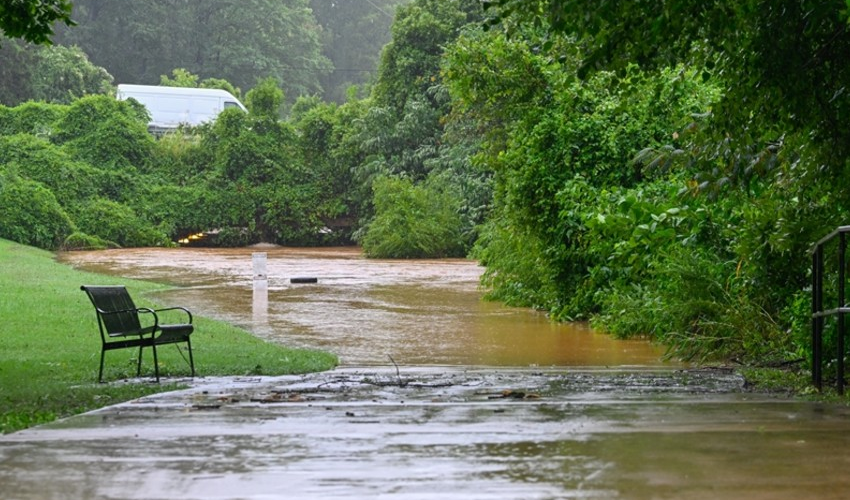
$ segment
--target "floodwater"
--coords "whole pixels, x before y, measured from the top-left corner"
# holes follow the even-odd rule
[[[262,338],[288,346],[318,348],[337,353],[343,365],[451,365],[508,366],[675,366],[662,361],[663,350],[643,340],[620,340],[592,331],[585,323],[555,324],[541,313],[482,300],[478,284],[483,269],[473,261],[457,259],[441,260],[366,260],[357,248],[296,249],[275,247],[258,249],[129,249],[61,254],[61,260],[81,269],[119,276],[165,282],[179,286],[157,298],[163,304],[184,306],[201,315],[222,320],[246,328]],[[255,280],[255,254],[259,253],[257,266],[265,269],[265,280]],[[293,284],[291,279],[316,278],[317,283]]]
[[[714,500],[845,500],[850,489],[850,410],[843,406],[802,402],[736,391],[740,383],[735,374],[670,370],[625,372],[579,369],[496,369],[373,367],[273,378],[245,378],[137,400],[0,438],[0,488],[3,500],[126,499],[153,500],[383,499],[406,500],[432,499],[517,500],[537,499]]]
[[[850,489],[850,411],[847,407],[750,392],[741,377],[730,370],[696,370],[662,362],[660,349],[642,341],[618,342],[580,325],[553,325],[539,313],[482,302],[476,282],[482,270],[468,261],[365,261],[355,249],[268,249],[229,250],[167,249],[68,253],[60,258],[82,269],[175,284],[159,301],[238,324],[273,342],[335,351],[346,366],[333,371],[302,376],[194,379],[190,389],[146,398],[0,437],[0,495],[4,500],[103,499],[412,499],[647,499],[758,500],[845,499]],[[252,252],[265,252],[267,281],[255,288]],[[316,278],[316,284],[291,284],[292,277]]]

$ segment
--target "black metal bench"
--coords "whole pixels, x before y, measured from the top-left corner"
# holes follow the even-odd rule
[[[137,377],[141,372],[142,355],[144,347],[151,347],[153,351],[155,378],[159,382],[159,373],[156,346],[186,342],[187,345],[192,378],[195,374],[190,337],[194,329],[191,312],[184,307],[173,307],[160,309],[140,308],[136,307],[126,288],[120,285],[100,286],[83,285],[80,289],[86,292],[96,311],[102,343],[98,381],[102,382],[105,352],[110,350],[139,347],[139,353],[137,367]],[[182,311],[188,319],[185,323],[169,324],[160,323],[159,313],[167,311]],[[139,318],[144,315],[144,321]]]

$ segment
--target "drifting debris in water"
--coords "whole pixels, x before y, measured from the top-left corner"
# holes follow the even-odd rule
[[[538,394],[529,392],[510,390],[504,390],[498,395],[492,395],[487,398],[490,399],[539,399],[542,397]]]

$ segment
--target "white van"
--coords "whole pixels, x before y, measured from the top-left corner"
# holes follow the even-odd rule
[[[228,108],[235,107],[247,112],[245,106],[235,97],[227,91],[218,89],[189,88],[139,85],[119,84],[117,90],[117,99],[122,100],[132,98],[145,106],[152,117],[148,128],[154,132],[162,132],[176,128],[182,124],[195,126],[215,119],[221,111]]]

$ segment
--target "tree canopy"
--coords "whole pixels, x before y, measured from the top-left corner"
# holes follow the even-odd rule
[[[55,22],[60,22],[72,27],[74,23],[71,19],[72,4],[71,0],[8,0],[0,4],[0,30],[6,37],[15,38],[21,38],[29,42],[40,44],[50,44]]]
[[[518,22],[543,26],[552,34],[566,34],[577,37],[585,48],[580,75],[603,68],[621,71],[634,62],[646,68],[685,63],[702,70],[706,79],[714,76],[724,82],[723,98],[715,105],[713,123],[721,135],[729,135],[742,146],[782,140],[789,132],[807,135],[813,148],[809,148],[812,169],[825,164],[833,175],[843,174],[843,161],[850,151],[850,128],[846,118],[850,112],[850,93],[845,91],[850,81],[850,67],[846,63],[850,55],[850,10],[846,1],[784,0],[668,0],[648,2],[598,2],[594,0],[491,0],[484,3],[491,15],[488,24],[495,25],[504,22],[509,29]]]
[[[259,78],[274,77],[280,82],[287,96],[309,95],[321,91],[319,78],[331,70],[331,63],[321,52],[321,29],[309,8],[309,0],[248,0],[240,2],[217,0],[194,2],[155,0],[140,2],[105,2],[97,0],[76,0],[75,15],[79,25],[72,29],[65,29],[57,33],[57,42],[66,45],[78,45],[87,53],[93,62],[108,69],[119,83],[157,84],[162,75],[170,74],[174,68],[184,68],[202,79],[221,78],[242,89],[251,88]]]
[[[381,50],[390,39],[390,29],[394,19],[397,6],[405,3],[409,0],[334,1],[322,0],[310,0],[310,6],[317,21],[322,27],[323,53],[333,62],[333,70],[321,77],[325,100],[345,102],[347,89],[351,86],[371,83],[377,71]]]

